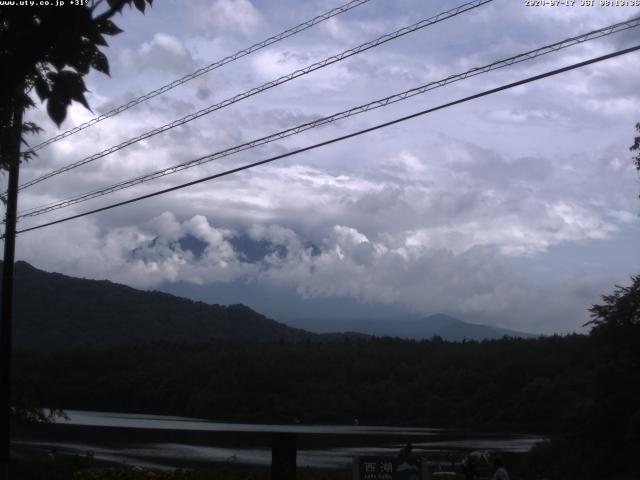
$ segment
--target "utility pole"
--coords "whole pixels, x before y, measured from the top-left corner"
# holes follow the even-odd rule
[[[3,140],[6,142],[2,149],[2,153],[9,162],[9,173],[5,222],[1,301],[0,320],[0,360],[1,364],[0,387],[2,398],[0,431],[4,431],[0,445],[0,480],[9,480],[9,474],[11,411],[11,371],[12,349],[12,321],[13,299],[16,219],[22,126],[23,108],[17,101],[14,108],[10,130]]]
[[[271,480],[296,480],[297,453],[297,439],[295,434],[291,433],[272,433],[272,450],[271,473]]]

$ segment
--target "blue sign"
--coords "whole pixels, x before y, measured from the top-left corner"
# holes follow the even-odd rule
[[[412,458],[400,460],[395,457],[356,457],[354,460],[354,480],[421,480],[422,462],[420,458]]]

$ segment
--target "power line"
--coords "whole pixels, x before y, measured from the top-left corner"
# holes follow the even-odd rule
[[[454,75],[399,93],[325,117],[223,150],[154,172],[123,181],[101,189],[79,195],[63,200],[25,210],[19,214],[17,218],[33,217],[89,200],[128,188],[190,168],[219,159],[318,127],[346,118],[395,103],[446,85],[497,69],[506,67],[572,46],[632,28],[640,27],[640,17],[615,24],[526,52]]]
[[[31,148],[30,152],[35,152],[55,142],[65,138],[102,121],[125,111],[148,100],[171,90],[185,83],[241,58],[312,27],[333,17],[348,11],[370,1],[371,0],[353,0],[343,5],[335,8],[253,45],[199,69],[194,72],[132,100],[125,104],[119,106],[88,121],[51,138]]]
[[[55,176],[99,159],[133,144],[187,123],[191,121],[267,90],[335,63],[408,34],[474,9],[494,0],[475,0],[447,11],[387,34],[365,43],[283,76],[230,98],[152,130],[95,154],[22,184],[19,189],[22,190]]]
[[[75,215],[20,230],[16,233],[23,233],[43,228],[126,205],[174,191],[186,188],[194,185],[249,169],[291,156],[345,140],[399,123],[440,110],[519,86],[609,59],[640,50],[640,44],[632,47],[577,63],[488,90],[412,114],[345,135],[252,163],[199,179],[116,203]]]

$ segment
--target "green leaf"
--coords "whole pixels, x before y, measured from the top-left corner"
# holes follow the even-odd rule
[[[61,96],[71,98],[73,90],[82,92],[86,91],[82,77],[82,75],[76,72],[69,70],[64,70],[57,72],[52,72],[47,75],[52,82],[52,96]]]
[[[109,46],[101,33],[100,26],[100,22],[92,19],[91,23],[85,30],[83,34],[92,42],[94,46]]]
[[[144,13],[146,7],[145,0],[134,0],[134,4],[136,8],[140,11]]]
[[[97,49],[85,39],[85,43],[77,47],[77,52],[73,59],[69,63],[70,66],[83,75],[86,75],[89,71],[92,64],[92,60],[94,52]]]
[[[91,65],[93,68],[109,76],[110,76],[109,65],[106,55],[98,50],[94,53]]]
[[[52,57],[50,60],[51,64],[58,70],[62,70],[64,68],[65,64],[65,62],[60,59],[56,56],[57,57]]]
[[[104,38],[104,36],[100,34],[96,34],[95,36],[91,37],[92,42],[93,41],[95,45],[100,46],[108,46],[108,44]]]
[[[112,21],[107,19],[103,19],[98,26],[100,33],[108,35],[116,35],[123,32],[120,28],[115,25]]]
[[[82,104],[87,110],[92,111],[83,93],[80,93],[75,96],[72,98],[76,101]]]
[[[129,3],[131,1],[129,0],[107,0],[109,7],[118,11],[122,9],[125,3]]]
[[[46,79],[42,76],[38,74],[34,81],[34,86],[36,93],[42,102],[43,101],[50,96],[50,88],[48,83]]]
[[[33,101],[29,95],[25,93],[22,96],[21,102],[23,106],[27,109],[34,107],[35,105]]]
[[[67,104],[59,99],[50,98],[47,103],[47,111],[51,119],[52,119],[59,127],[66,118]]]
[[[43,131],[43,129],[33,122],[25,122],[23,123],[22,132],[24,133],[28,133],[32,134],[39,133]]]
[[[64,70],[56,73],[50,73],[49,76],[53,83],[50,99],[57,103],[68,105],[74,100],[80,103],[90,110],[88,103],[84,95],[86,88],[81,74],[68,70]]]

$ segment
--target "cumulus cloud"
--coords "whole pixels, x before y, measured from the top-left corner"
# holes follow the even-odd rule
[[[120,54],[120,60],[126,69],[138,71],[148,69],[171,73],[177,75],[183,75],[191,72],[195,67],[195,63],[190,53],[185,47],[181,40],[171,35],[164,33],[156,33],[151,40],[142,44],[137,49],[127,48],[123,49]]]
[[[446,311],[528,330],[578,329],[586,307],[607,289],[608,282],[624,282],[636,264],[619,260],[622,252],[632,251],[629,231],[637,224],[637,177],[628,155],[638,108],[638,56],[631,55],[446,110],[273,164],[78,221],[20,236],[19,256],[45,269],[151,288],[174,282],[202,285],[236,282],[287,287],[301,298],[351,298],[363,302],[384,302],[426,313]],[[553,9],[526,9],[519,3],[494,3],[291,82],[123,150],[97,162],[21,193],[21,209],[40,205],[204,155],[400,91],[628,17],[626,9],[577,8],[562,16]],[[370,4],[279,43],[51,146],[21,169],[26,180],[112,145],[361,42],[451,7],[443,1]],[[196,1],[180,9],[159,3],[134,36],[120,35],[113,80],[91,75],[88,81],[92,106],[100,113],[194,69],[224,56],[326,10],[324,2],[282,2],[259,10],[249,0]],[[218,162],[181,172],[73,209],[69,213],[150,192],[341,135],[552,68],[633,43],[635,33],[574,48],[459,83]],[[64,128],[86,122],[93,114],[74,104]],[[584,247],[584,252],[571,265],[554,251]],[[48,136],[56,131],[42,111],[30,111],[30,117],[47,128]],[[590,264],[616,264],[605,275]],[[176,18],[171,26],[153,23],[156,18]],[[23,222],[24,226],[36,225],[40,218]]]
[[[250,0],[217,0],[213,2],[199,2],[198,7],[193,11],[194,23],[209,35],[214,36],[223,33],[239,33],[246,36],[251,34],[260,27],[263,22],[262,15]]]
[[[572,303],[578,295],[595,294],[594,285],[583,285],[583,292],[576,292],[577,284],[536,283],[513,271],[494,248],[476,246],[457,254],[444,247],[432,247],[412,242],[407,235],[401,243],[388,237],[373,241],[353,227],[335,224],[314,249],[295,231],[279,225],[250,225],[244,230],[215,227],[201,215],[180,222],[168,211],[138,228],[122,228],[101,232],[87,225],[68,231],[78,251],[72,263],[64,266],[66,271],[96,278],[107,277],[145,288],[155,288],[166,282],[188,282],[199,285],[220,282],[251,282],[290,288],[303,298],[352,298],[358,301],[402,305],[421,315],[441,311],[490,320],[507,327],[553,331],[561,331],[577,327],[585,318],[584,305]],[[206,245],[201,256],[194,255],[180,241],[190,236],[197,238]],[[555,297],[556,307],[566,317],[558,318],[537,307],[550,296]],[[41,232],[36,241],[49,240],[54,252],[69,240],[66,233],[55,241],[47,232]],[[45,268],[52,258],[39,257],[28,241],[21,251]],[[261,259],[247,260],[246,250],[265,243],[274,248],[264,248]],[[253,244],[235,242],[243,236],[249,236]]]

